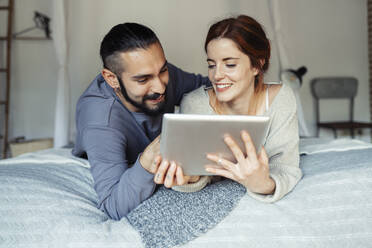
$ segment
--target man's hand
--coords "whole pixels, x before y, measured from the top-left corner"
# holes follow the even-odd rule
[[[198,176],[184,176],[182,168],[173,161],[170,162],[166,160],[162,160],[161,163],[159,161],[155,161],[158,162],[158,169],[156,173],[155,172],[154,182],[158,184],[164,184],[165,187],[170,188],[174,186],[178,186],[183,185],[189,183],[193,183],[198,181],[200,177]]]
[[[200,177],[198,176],[186,176],[184,175],[181,167],[177,165],[174,161],[170,162],[166,160],[162,160],[160,153],[160,135],[150,143],[146,148],[142,154],[140,158],[140,163],[144,169],[153,174],[155,174],[154,178],[154,182],[158,184],[163,184],[169,188],[178,185],[183,185],[189,183],[193,183],[198,181]]]
[[[160,161],[161,163],[160,148],[160,135],[156,138],[149,144],[141,155],[140,160],[139,158],[140,163],[144,169],[153,174],[157,171]]]

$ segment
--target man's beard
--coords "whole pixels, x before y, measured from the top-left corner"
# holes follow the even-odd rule
[[[159,98],[162,94],[156,93],[149,95],[147,95],[143,96],[142,101],[138,102],[129,97],[129,96],[124,86],[122,79],[117,75],[118,80],[121,88],[121,92],[125,99],[127,101],[135,107],[139,109],[141,111],[148,115],[155,116],[159,114],[163,113],[164,110],[166,106],[166,102],[167,100],[166,96],[167,88],[166,89],[163,95],[164,95],[164,100],[161,102],[153,109],[148,108],[148,107],[145,102],[147,100],[155,100]]]

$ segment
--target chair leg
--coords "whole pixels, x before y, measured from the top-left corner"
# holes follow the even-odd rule
[[[335,128],[332,128],[334,135],[334,136],[337,140],[337,132]]]
[[[355,135],[354,128],[351,128],[350,131],[352,139],[354,139]]]

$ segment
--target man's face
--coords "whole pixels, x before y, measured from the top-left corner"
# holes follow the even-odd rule
[[[166,97],[165,93],[169,78],[167,64],[163,50],[159,43],[151,44],[147,49],[138,49],[133,51],[125,52],[120,54],[124,71],[117,77],[123,87],[122,92],[125,99],[123,103],[129,110],[137,112],[144,112],[151,115],[155,115],[161,112],[165,108]]]

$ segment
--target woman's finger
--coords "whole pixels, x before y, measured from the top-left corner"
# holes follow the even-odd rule
[[[173,186],[173,182],[174,180],[175,174],[177,167],[176,163],[173,160],[170,164],[170,166],[168,170],[167,171],[166,176],[164,182],[164,186],[168,188],[172,187]]]
[[[256,152],[255,147],[251,138],[251,137],[247,131],[243,130],[241,133],[241,137],[244,143],[248,159],[257,159],[257,155]]]
[[[239,146],[236,142],[230,135],[226,134],[224,137],[224,141],[229,148],[232,152],[238,162],[244,160],[245,158],[244,154],[241,150]]]
[[[263,146],[262,145],[261,150],[259,154],[259,161],[264,164],[268,164],[269,160],[266,152]]]
[[[154,177],[154,182],[158,184],[163,184],[164,180],[164,177],[167,170],[169,166],[169,162],[167,160],[163,160],[160,165]]]
[[[234,178],[234,174],[228,170],[219,167],[219,168],[214,165],[206,165],[206,171],[213,174],[221,176],[228,178],[232,180],[236,180]]]
[[[230,161],[229,161],[225,159],[220,156],[213,154],[207,154],[207,159],[212,160],[210,161],[215,162],[219,167],[223,166],[222,167],[228,170],[234,170],[235,166],[235,164]]]

